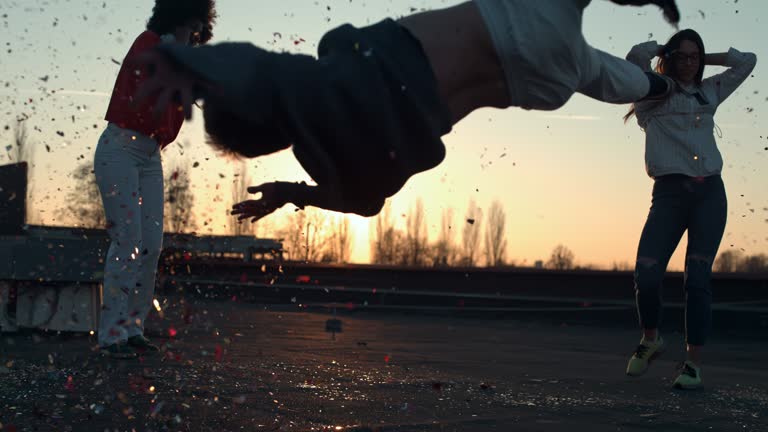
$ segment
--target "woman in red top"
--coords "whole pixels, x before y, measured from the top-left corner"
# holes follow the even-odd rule
[[[118,358],[135,358],[138,352],[158,350],[143,335],[144,321],[152,304],[157,264],[162,244],[164,193],[160,150],[175,140],[184,120],[184,111],[178,103],[169,103],[163,112],[155,115],[152,101],[136,103],[134,97],[139,86],[147,77],[148,71],[136,62],[137,56],[164,43],[202,44],[210,40],[216,15],[215,0],[156,0],[152,15],[144,32],[134,41],[120,68],[105,118],[108,124],[99,141],[95,152],[94,169],[103,202],[111,242],[105,265],[102,308],[98,332],[98,340],[103,353]]]

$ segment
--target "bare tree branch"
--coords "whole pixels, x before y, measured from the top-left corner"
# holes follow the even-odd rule
[[[575,259],[574,254],[570,249],[563,245],[559,244],[554,248],[549,260],[547,266],[553,269],[560,270],[569,270],[573,268]]]
[[[453,208],[444,208],[441,217],[441,227],[438,240],[434,246],[434,265],[439,266],[448,266],[456,264],[458,251],[454,243],[455,231],[453,224]]]
[[[250,199],[250,195],[246,189],[250,186],[250,177],[248,174],[247,167],[244,161],[240,161],[235,166],[234,171],[232,193],[232,204],[238,203]],[[247,220],[240,222],[233,215],[228,215],[232,234],[240,236],[253,234],[255,227],[259,222],[252,224]]]
[[[67,194],[65,206],[57,211],[59,217],[74,219],[75,226],[90,228],[106,228],[106,221],[102,201],[94,173],[92,161],[85,161],[75,169],[72,175],[75,185],[71,191]]]
[[[498,201],[494,201],[489,210],[485,236],[485,251],[487,264],[492,267],[504,265],[507,247],[507,243],[505,229],[506,216],[502,204]]]
[[[350,231],[350,221],[346,215],[338,215],[332,223],[332,227],[328,244],[330,246],[326,251],[323,261],[342,263],[348,263],[351,257],[352,245],[352,235]]]
[[[296,212],[287,218],[287,223],[280,231],[281,236],[284,240],[284,247],[290,260],[299,260],[307,262],[317,262],[322,259],[326,248],[326,230],[327,217],[324,211],[311,208],[305,210]]]
[[[475,266],[480,246],[480,231],[482,220],[482,210],[478,208],[474,200],[470,200],[468,207],[462,232],[462,265],[469,266]]]
[[[738,271],[740,265],[744,258],[742,253],[737,250],[727,250],[720,253],[714,263],[714,271],[719,272],[733,272]]]
[[[195,231],[196,227],[194,219],[194,213],[192,210],[195,197],[191,187],[191,179],[189,173],[189,164],[188,159],[184,158],[169,166],[171,168],[166,170],[167,174],[164,180],[165,197],[164,232],[178,233],[188,231]]]
[[[407,247],[407,253],[404,264],[414,266],[424,266],[427,261],[427,249],[428,241],[427,228],[422,200],[418,199],[414,207],[410,209],[406,219],[407,233],[406,231]]]
[[[749,255],[743,259],[738,267],[741,272],[752,273],[764,273],[768,272],[768,258],[765,254]]]
[[[279,231],[280,235],[284,240],[284,252],[287,258],[287,259],[296,261],[303,258],[303,231],[306,221],[306,213],[302,211],[297,211],[286,218],[286,224]]]

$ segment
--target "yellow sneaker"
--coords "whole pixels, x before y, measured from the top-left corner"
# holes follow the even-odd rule
[[[626,374],[630,376],[641,376],[646,372],[651,362],[657,357],[664,352],[665,346],[662,336],[657,336],[656,341],[651,341],[643,338],[630,359],[627,367]]]
[[[701,369],[692,362],[690,361],[685,361],[682,366],[679,376],[675,380],[672,387],[679,389],[696,389],[702,386],[702,380]]]

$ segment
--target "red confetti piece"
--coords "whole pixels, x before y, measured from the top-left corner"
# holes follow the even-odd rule
[[[168,330],[169,337],[173,338],[174,337],[177,335],[177,330],[175,328],[171,327]]]
[[[217,362],[221,362],[223,358],[223,349],[220,345],[216,345],[215,350],[215,361]]]

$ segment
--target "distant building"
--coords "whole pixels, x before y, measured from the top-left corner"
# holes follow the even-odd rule
[[[544,268],[544,264],[543,260],[536,260],[534,263],[534,268],[540,269]]]

